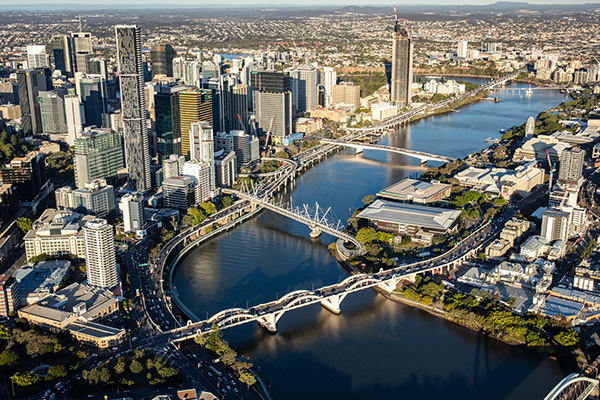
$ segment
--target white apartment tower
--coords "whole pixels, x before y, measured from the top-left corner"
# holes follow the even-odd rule
[[[93,286],[108,288],[112,288],[118,284],[118,278],[116,262],[115,251],[113,227],[107,223],[105,219],[95,219],[86,222],[83,228],[86,252],[86,263],[88,283]]]

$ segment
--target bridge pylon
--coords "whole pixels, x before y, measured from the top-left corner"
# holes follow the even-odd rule
[[[356,147],[355,150],[355,154],[362,154],[363,152],[363,148],[361,147]]]
[[[323,307],[335,314],[340,314],[341,312],[341,307],[340,309],[341,302],[345,296],[339,295],[333,295],[326,298],[325,298],[320,302]]]
[[[265,329],[270,333],[274,334],[278,331],[276,325],[278,321],[285,312],[286,311],[278,311],[280,312],[275,312],[267,314],[257,319],[258,324]]]
[[[387,292],[389,294],[390,294],[396,289],[397,285],[400,280],[400,278],[396,276],[392,276],[392,278],[381,283],[377,286]]]
[[[315,239],[321,236],[321,230],[317,227],[311,227],[310,237],[313,239]]]

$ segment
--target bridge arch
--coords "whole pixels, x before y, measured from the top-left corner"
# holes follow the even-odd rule
[[[226,309],[221,311],[216,314],[215,314],[206,321],[207,323],[211,324],[216,321],[217,321],[223,317],[229,315],[236,315],[242,313],[247,313],[248,310],[240,308],[229,308],[231,309]]]
[[[303,296],[300,296],[294,299],[289,303],[284,306],[283,305],[284,309],[287,309],[292,307],[298,304],[298,303],[302,303],[303,301],[308,299],[313,300],[319,300],[323,298],[319,296],[311,293],[309,293]]]
[[[216,323],[219,327],[223,328],[229,326],[233,323],[242,323],[249,320],[253,320],[257,317],[253,315],[248,313],[244,313],[242,314],[238,314],[232,315],[224,319],[219,321]]]
[[[365,284],[375,284],[383,282],[381,281],[383,280],[370,276],[366,276],[365,278],[357,281],[353,283],[348,287],[346,288],[346,292],[350,291],[356,288],[361,287]]]
[[[566,377],[556,385],[553,389],[543,400],[557,400],[565,398],[564,396],[568,395],[570,399],[582,400],[587,398],[590,393],[598,386],[599,382],[600,381],[574,373]],[[573,397],[574,394],[577,397]]]
[[[284,302],[289,299],[291,299],[298,296],[299,295],[309,293],[311,293],[307,290],[297,290],[288,293],[279,299],[279,302]]]

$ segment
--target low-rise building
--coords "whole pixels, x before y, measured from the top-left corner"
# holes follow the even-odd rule
[[[536,186],[544,183],[544,170],[536,167],[537,162],[531,162],[520,166],[513,170],[501,168],[482,168],[470,167],[456,174],[455,177],[462,185],[477,187],[490,193],[501,194],[506,198],[510,198],[506,194],[518,193],[526,195]],[[510,185],[510,189],[504,188]]]
[[[56,332],[64,330],[68,332],[78,341],[101,348],[108,348],[122,343],[125,339],[125,330],[111,327],[94,322],[110,315],[119,310],[119,300],[110,291],[103,289],[76,283],[74,283],[63,289],[19,310],[18,314],[20,318],[25,318],[28,322],[38,325],[43,328]]]
[[[426,241],[430,240],[433,235],[442,235],[454,229],[461,214],[461,210],[452,210],[444,208],[424,206],[420,205],[394,202],[385,200],[378,199],[358,214],[356,218],[362,218],[367,220],[378,229]]]
[[[74,210],[81,213],[94,215],[100,217],[104,217],[116,210],[116,206],[113,186],[107,184],[106,180],[102,179],[97,179],[85,183],[83,188],[74,190],[70,187],[66,186],[60,188],[55,191],[56,204],[58,209],[65,210]]]
[[[487,248],[486,246],[485,253],[486,257],[490,258],[501,257],[505,255],[512,246],[511,242],[507,240],[503,239],[497,239],[491,243]]]
[[[311,111],[311,117],[318,118],[327,119],[334,122],[339,123],[347,114],[346,110],[342,109],[324,108],[316,108]]]
[[[295,129],[295,132],[300,133],[308,134],[309,135],[317,132],[323,128],[323,123],[322,119],[318,118],[306,118],[302,117],[304,118],[299,118],[295,121],[294,125]]]
[[[544,252],[547,241],[545,237],[534,235],[526,240],[521,246],[520,252],[521,256],[531,259],[536,259],[541,256]]]
[[[52,261],[46,261],[40,262],[34,265],[27,265],[16,271],[13,275],[18,282],[19,290],[19,301],[21,306],[25,306],[36,302],[46,297],[57,290],[69,273],[71,262],[64,260],[56,260]]]
[[[380,191],[376,196],[387,199],[407,202],[411,202],[417,204],[431,204],[442,200],[451,194],[451,185],[441,183],[437,181],[428,182],[407,178],[399,182]]]
[[[67,210],[46,209],[38,219],[34,222],[31,230],[26,234],[24,238],[27,260],[39,255],[44,254],[54,257],[69,255],[75,258],[85,258],[85,245],[82,228],[86,221],[95,219],[95,216],[85,216],[79,213]]]

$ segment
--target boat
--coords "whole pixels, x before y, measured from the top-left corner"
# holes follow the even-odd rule
[[[505,129],[500,129],[500,133],[505,133],[506,132]]]
[[[528,90],[525,91],[526,96],[527,95],[529,95],[533,94],[533,89],[532,91],[531,86],[529,86]]]
[[[502,100],[498,97],[495,97],[494,100],[495,103],[497,103],[501,101]]]
[[[492,142],[492,141],[491,137],[488,137],[488,138],[483,141],[490,143],[488,142]]]

